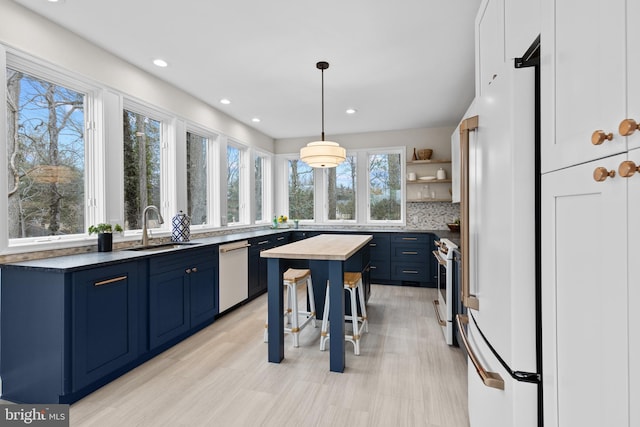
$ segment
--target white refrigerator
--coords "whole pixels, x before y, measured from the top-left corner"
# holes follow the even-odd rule
[[[463,121],[461,127],[461,199],[463,270],[462,298],[469,314],[457,318],[460,328],[466,330],[466,344],[468,355],[468,391],[470,423],[472,427],[524,427],[541,425],[541,368],[539,306],[539,231],[537,227],[539,211],[539,142],[537,112],[537,59],[539,44],[537,41],[522,59],[520,68],[508,62],[495,75],[491,83],[475,101],[475,115]]]

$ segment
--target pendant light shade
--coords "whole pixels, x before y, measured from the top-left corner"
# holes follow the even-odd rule
[[[336,167],[346,159],[346,150],[338,145],[338,143],[324,140],[324,82],[323,73],[329,66],[328,62],[321,61],[316,64],[316,67],[321,70],[322,74],[322,129],[321,140],[308,143],[307,145],[300,150],[300,159],[313,168],[329,168]]]

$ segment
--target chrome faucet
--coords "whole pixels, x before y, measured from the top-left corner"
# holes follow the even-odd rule
[[[157,207],[153,205],[149,205],[144,209],[142,217],[143,228],[142,229],[142,245],[147,247],[148,243],[147,222],[147,217],[148,211],[152,210],[156,212],[158,217],[159,223],[162,224],[164,223],[163,217]]]

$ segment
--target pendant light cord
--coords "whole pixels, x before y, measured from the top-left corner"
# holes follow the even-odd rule
[[[324,61],[319,61],[321,62],[317,62],[316,67],[321,70],[321,97],[322,115],[321,113],[322,119],[322,127],[321,140],[323,141],[325,140],[324,125],[324,70],[329,68],[329,63]]]

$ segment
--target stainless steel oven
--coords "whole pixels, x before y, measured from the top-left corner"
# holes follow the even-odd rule
[[[437,261],[438,265],[437,283],[438,287],[438,299],[433,301],[435,311],[437,320],[441,327],[447,344],[454,345],[454,332],[455,302],[453,296],[453,289],[454,285],[453,280],[454,275],[453,271],[454,265],[454,250],[459,247],[449,240],[443,238],[436,242],[436,249],[433,254]]]

